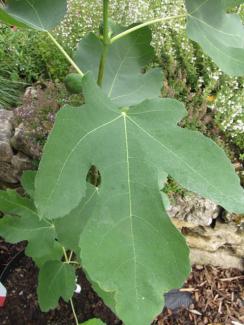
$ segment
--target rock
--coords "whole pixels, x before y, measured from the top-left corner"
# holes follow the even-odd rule
[[[23,170],[31,169],[33,168],[31,160],[27,156],[19,152],[15,155],[11,144],[11,139],[13,131],[13,118],[14,114],[10,111],[2,109],[0,109],[0,184],[1,188],[3,184],[15,184],[19,182],[21,174],[22,174]]]
[[[10,140],[12,133],[13,127],[11,122],[13,118],[13,114],[11,111],[3,110],[5,109],[0,109],[0,161],[3,162],[11,162],[11,160],[13,156],[13,152],[10,144]]]
[[[191,248],[190,252],[190,256],[191,264],[201,263],[203,265],[211,265],[220,267],[225,268],[234,268],[242,270],[244,270],[243,261],[244,260],[231,254],[227,251],[223,249],[219,250],[215,252],[210,252],[204,251],[197,249]]]
[[[0,181],[12,184],[16,182],[16,172],[11,164],[11,163],[13,156],[13,151],[10,144],[10,139],[12,134],[13,128],[12,124],[13,114],[12,112],[4,109],[0,109]]]
[[[222,217],[225,221],[227,223],[233,223],[241,227],[242,229],[244,226],[244,215],[239,215],[232,213],[231,213],[224,211],[223,215],[222,216]]]
[[[25,170],[29,170],[33,168],[32,160],[28,157],[20,152],[13,156],[12,160],[12,164],[16,171],[21,171],[21,172]]]
[[[175,198],[173,203],[168,210],[168,212],[171,218],[175,218],[189,222],[193,224],[198,225],[206,226],[211,224],[213,219],[217,218],[220,212],[220,207],[211,201],[207,199],[200,197],[195,194],[191,194],[183,198],[179,196]]]
[[[18,178],[17,173],[18,175],[18,171],[16,171],[14,167],[9,163],[0,161],[0,187],[2,187],[1,184],[2,183],[16,184],[18,182]]]
[[[15,132],[13,137],[11,139],[11,144],[14,149],[23,153],[29,157],[35,159],[41,158],[40,157],[41,153],[41,149],[38,145],[34,145],[31,141],[32,135],[25,127],[23,123],[22,123],[17,127],[15,128]]]
[[[224,268],[233,267],[244,269],[243,261],[244,255],[244,234],[238,226],[233,223],[229,224],[217,222],[214,228],[207,226],[197,226],[194,224],[176,219],[172,219],[173,222],[178,229],[183,233],[190,248],[190,256],[192,264],[211,264],[216,266],[220,266]]]
[[[26,88],[24,95],[24,100],[25,98],[30,99],[37,99],[38,93],[38,89],[37,91],[36,87],[35,87],[30,86]]]

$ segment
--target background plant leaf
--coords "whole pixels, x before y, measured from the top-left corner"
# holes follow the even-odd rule
[[[32,198],[34,197],[34,182],[36,174],[36,171],[28,170],[29,171],[24,171],[21,178],[21,184],[23,187],[26,193]]]
[[[154,56],[154,50],[150,44],[152,36],[149,28],[145,27],[126,36],[110,45],[107,60],[104,77],[103,86],[105,93],[109,96],[111,100],[119,106],[129,106],[139,103],[145,99],[155,98],[160,96],[160,92],[162,87],[162,73],[160,68],[149,69],[146,73],[142,73],[144,68],[151,62]],[[95,34],[91,33],[80,41],[78,48],[75,54],[75,60],[79,67],[86,72],[90,70],[96,80],[98,75],[99,63],[103,48],[102,42]],[[116,33],[124,31],[126,29],[115,25]]]
[[[231,5],[240,3],[239,1],[207,0],[187,0],[185,1],[188,14],[187,31],[189,38],[199,43],[203,49],[224,72],[230,75],[237,76],[244,75],[244,27],[240,18],[235,14],[226,14],[226,8]]]
[[[8,0],[6,6],[0,9],[0,19],[5,23],[10,25],[14,25],[20,27],[26,27],[35,29],[45,31],[49,30],[55,27],[63,18],[66,12],[67,6],[67,0],[51,0],[53,1],[45,0]]]
[[[28,198],[20,196],[21,195],[17,194],[15,190],[8,190],[6,191],[0,191],[0,211],[13,215],[15,215],[25,217],[27,216],[34,219],[37,219],[38,217],[35,206],[32,200]]]
[[[48,310],[56,308],[58,306],[59,300],[61,297],[67,302],[73,295],[75,288],[76,279],[75,278],[75,271],[74,267],[68,264],[58,261],[49,261],[44,264],[40,270],[38,280],[38,289],[37,287],[38,300],[40,307],[43,312],[47,312]]]
[[[29,199],[21,197],[14,191],[0,191],[0,208],[6,215],[0,219],[0,234],[7,242],[15,244],[16,243],[27,240],[28,244],[26,248],[26,254],[32,257],[35,262],[39,265],[43,264],[46,260],[55,259],[60,259],[62,252],[61,246],[55,242],[56,233],[53,224],[49,221],[41,220],[40,221],[33,204]]]

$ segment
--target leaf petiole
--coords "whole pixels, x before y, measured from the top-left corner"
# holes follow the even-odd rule
[[[71,308],[72,310],[76,325],[79,325],[78,317],[77,317],[74,306],[72,298],[71,297],[70,302]]]
[[[65,259],[65,264],[76,264],[76,263],[71,261],[71,260],[73,253],[74,252],[71,252],[69,258],[68,257],[66,252],[65,247],[62,247]],[[78,325],[79,325],[78,317],[77,316],[74,306],[72,298],[69,301],[71,306],[72,312],[75,320],[75,324]]]
[[[112,43],[126,36],[131,33],[144,27],[158,23],[172,20],[177,19],[181,19],[187,17],[187,14],[181,14],[183,15],[179,15],[167,17],[159,18],[142,23],[131,28],[111,38],[110,43]]]
[[[78,73],[79,73],[83,78],[84,74],[72,59],[64,49],[53,36],[52,34],[47,31],[47,33],[50,38],[53,42],[58,48],[68,61],[73,67],[77,72]]]

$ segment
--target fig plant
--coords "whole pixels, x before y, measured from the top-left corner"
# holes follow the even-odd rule
[[[103,0],[103,22],[97,34],[91,33],[81,40],[72,60],[50,32],[66,13],[66,0],[8,0],[6,5],[0,9],[0,19],[7,24],[13,24],[20,28],[31,28],[46,32],[82,79],[72,75],[67,80],[70,88],[82,91],[86,103],[78,107],[64,106],[57,115],[55,124],[45,146],[38,172],[26,172],[21,179],[27,195],[21,198],[14,190],[0,191],[0,209],[6,214],[0,221],[0,235],[13,244],[27,239],[26,254],[32,258],[40,269],[37,292],[41,311],[47,311],[56,307],[61,297],[66,301],[70,301],[76,324],[78,323],[72,299],[75,287],[75,272],[80,266],[85,271],[94,288],[104,301],[126,325],[149,325],[164,306],[164,294],[171,289],[180,287],[190,272],[189,251],[184,238],[173,225],[167,215],[160,190],[169,175],[187,189],[213,200],[230,212],[244,213],[244,193],[233,167],[222,149],[200,133],[179,127],[178,122],[187,114],[183,104],[174,99],[160,98],[163,76],[160,68],[148,68],[154,57],[154,51],[150,44],[151,36],[150,25],[171,20],[186,19],[188,36],[199,44],[221,69],[229,75],[244,75],[244,28],[238,15],[227,13],[228,8],[244,2],[239,0],[185,0],[186,11],[184,15],[161,18],[127,27],[120,26],[109,20],[109,0]]]

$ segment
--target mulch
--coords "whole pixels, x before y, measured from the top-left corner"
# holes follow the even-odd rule
[[[228,269],[223,269],[216,267],[195,265],[182,291],[191,293],[193,300],[193,304],[187,309],[182,309],[175,311],[165,309],[152,324],[157,325],[173,325],[177,324],[188,325],[194,324],[199,325],[243,325],[244,321],[244,276],[240,270],[230,268]],[[4,283],[8,291],[7,299],[4,307],[0,309],[0,325],[62,325],[75,324],[70,305],[60,300],[60,306],[56,309],[47,313],[42,313],[38,306],[36,294],[37,276],[37,270],[30,258],[23,256],[9,273]],[[80,322],[96,317],[101,319],[108,325],[117,325],[122,324],[96,294],[92,289],[83,272],[79,270],[78,275],[78,282],[81,286],[82,290],[80,294],[75,294],[73,299],[78,318]],[[6,265],[15,255],[23,250],[24,243],[16,245],[9,245],[0,239],[0,274]]]

